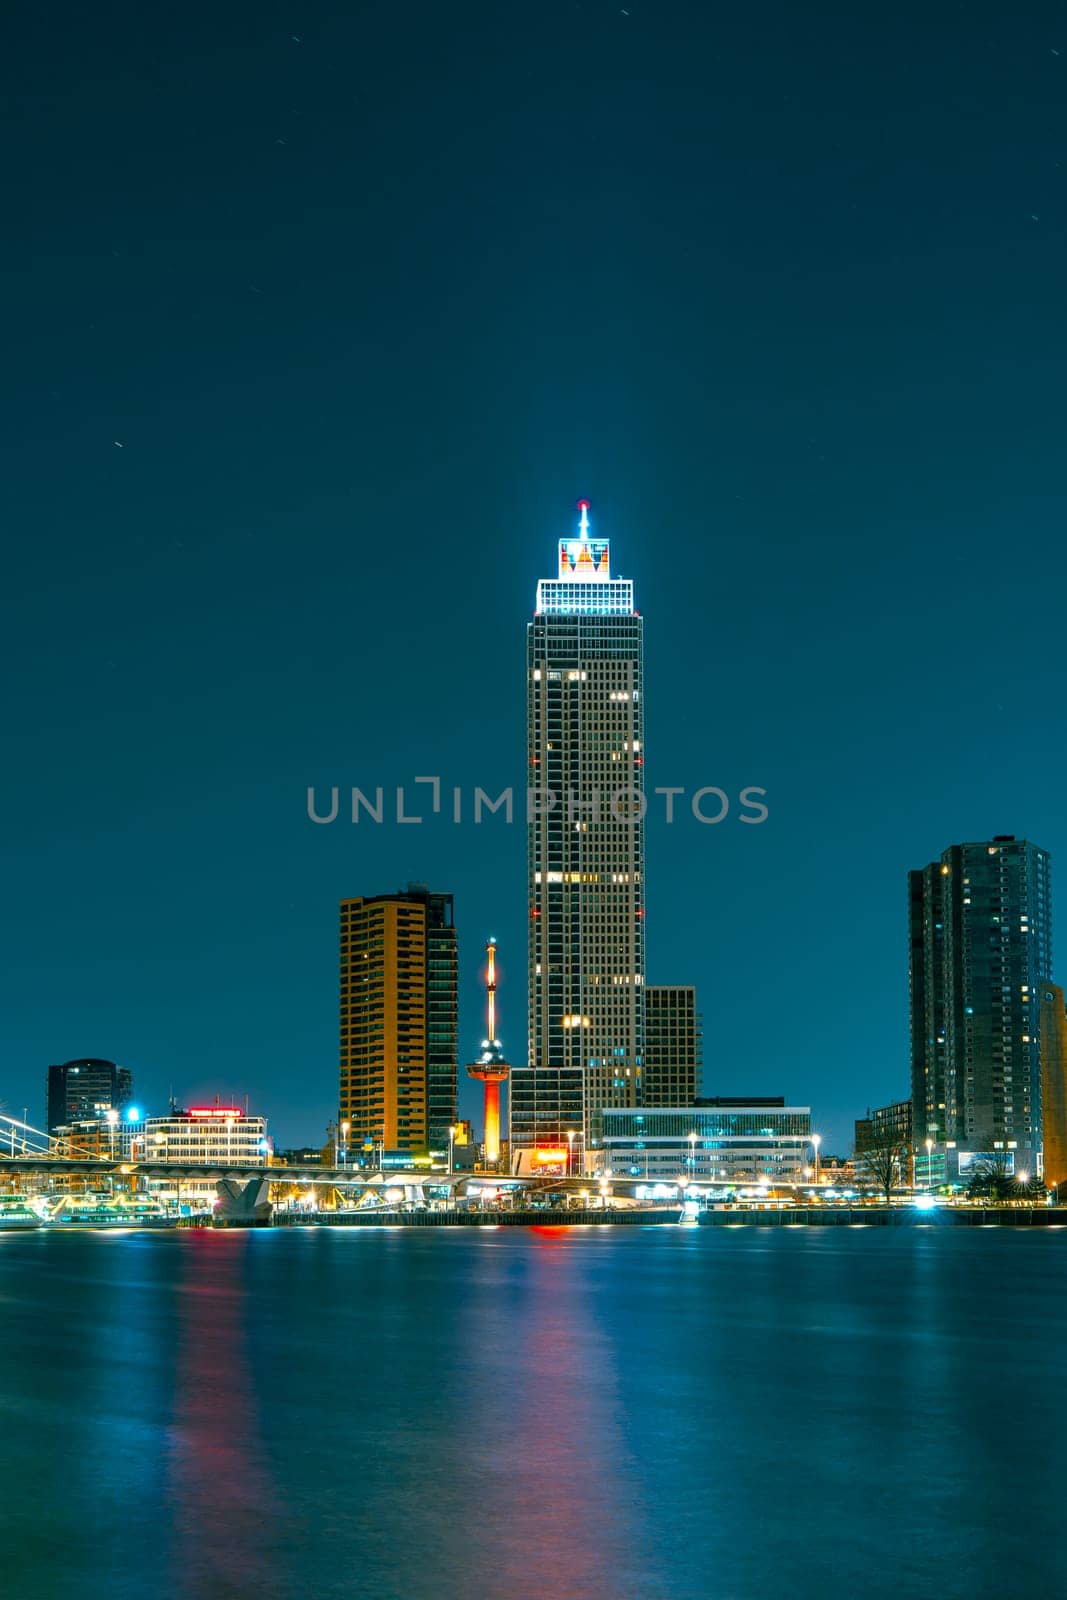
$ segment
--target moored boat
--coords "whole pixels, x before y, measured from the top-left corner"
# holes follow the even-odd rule
[[[0,1196],[0,1231],[29,1229],[42,1227],[42,1217],[33,1207],[29,1200],[19,1195]]]

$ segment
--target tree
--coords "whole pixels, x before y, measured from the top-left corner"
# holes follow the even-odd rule
[[[895,1139],[876,1139],[856,1151],[856,1161],[870,1181],[881,1191],[886,1203],[890,1203],[893,1190],[902,1183],[907,1161],[908,1150],[906,1145]]]
[[[994,1152],[973,1163],[970,1169],[967,1191],[968,1198],[988,1199],[995,1203],[1007,1203],[1019,1200],[1042,1200],[1046,1192],[1044,1183],[1035,1175],[1025,1172],[1013,1173],[1010,1157],[1004,1152]]]

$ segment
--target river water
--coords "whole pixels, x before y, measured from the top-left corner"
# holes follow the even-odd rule
[[[464,1597],[803,1600],[1067,1594],[1063,1448],[1067,1433],[1067,1230],[577,1228],[0,1234],[0,1594],[37,1600],[84,1595],[200,1600]]]

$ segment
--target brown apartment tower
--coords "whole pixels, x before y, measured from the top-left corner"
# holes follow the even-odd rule
[[[402,893],[346,899],[340,905],[340,1075],[339,1116],[345,1145],[383,1144],[385,1149],[414,1151],[447,1149],[456,1114],[457,1048],[457,953],[452,897],[411,883]]]

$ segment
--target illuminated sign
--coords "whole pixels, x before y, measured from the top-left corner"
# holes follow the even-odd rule
[[[608,540],[591,536],[589,520],[589,503],[583,500],[578,502],[580,518],[576,534],[560,540],[556,577],[539,581],[535,615],[634,615],[632,580],[611,578]]]
[[[958,1157],[958,1171],[962,1175],[974,1167],[984,1168],[991,1173],[1001,1173],[1013,1177],[1015,1170],[1015,1152],[1000,1150],[986,1152],[960,1151]]]
[[[537,1165],[556,1165],[567,1162],[569,1152],[563,1148],[536,1149],[533,1153],[533,1162]]]
[[[188,1110],[188,1117],[199,1119],[224,1120],[239,1119],[243,1117],[244,1113],[241,1109],[234,1107],[229,1108],[216,1106],[210,1107],[193,1107]]]
[[[559,576],[564,579],[606,581],[610,576],[609,543],[607,539],[572,539],[559,540]]]
[[[561,579],[606,581],[610,576],[609,545],[607,539],[591,539],[589,529],[589,502],[581,499],[578,503],[580,518],[578,536],[559,541],[559,575]]]

